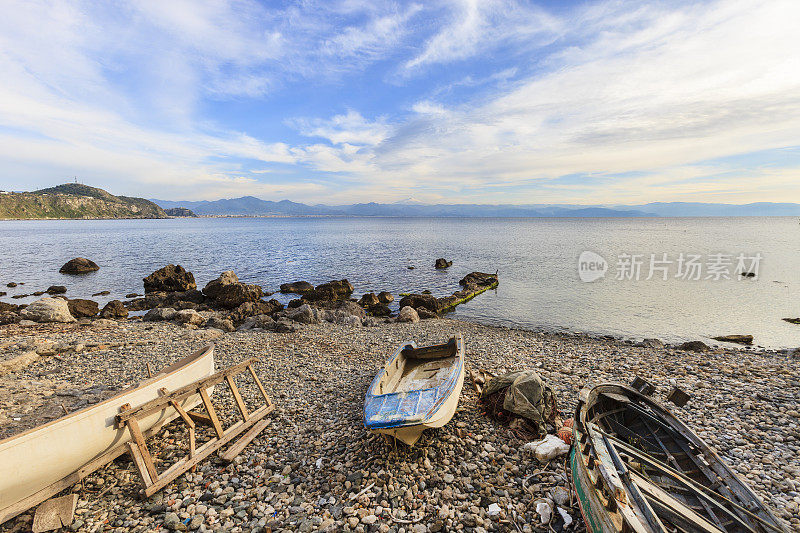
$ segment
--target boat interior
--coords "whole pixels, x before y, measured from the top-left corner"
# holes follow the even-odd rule
[[[782,530],[774,527],[758,501],[725,468],[719,459],[712,454],[704,454],[700,446],[645,401],[623,394],[603,391],[589,408],[586,420],[601,430],[610,453],[619,458],[631,474],[630,480],[639,490],[669,531],[761,532]]]
[[[416,348],[410,345],[405,346],[396,357],[389,361],[382,376],[373,393],[378,395],[426,389],[438,387],[447,381],[451,373],[455,371],[455,364],[460,356],[457,343],[455,338],[451,338],[447,343]]]

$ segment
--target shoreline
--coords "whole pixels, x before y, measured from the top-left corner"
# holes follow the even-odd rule
[[[92,325],[56,324],[0,328],[0,361],[35,344],[52,350],[24,369],[0,378],[0,428],[17,418],[15,433],[43,415],[61,417],[61,402],[71,411],[100,399],[146,376],[147,361],[156,370],[210,341],[217,344],[217,369],[256,354],[264,357],[257,370],[277,406],[270,425],[222,475],[215,458],[203,462],[197,472],[186,474],[150,500],[137,500],[138,481],[126,456],[89,477],[79,493],[78,514],[82,530],[92,530],[105,524],[133,531],[156,530],[176,517],[200,531],[238,527],[243,531],[269,527],[274,531],[315,530],[424,531],[454,530],[503,531],[515,514],[522,530],[532,530],[538,519],[531,504],[558,486],[568,488],[560,465],[551,465],[543,475],[548,480],[533,490],[522,488],[524,479],[543,466],[521,452],[522,441],[478,410],[471,385],[465,386],[455,418],[441,430],[427,431],[418,447],[392,449],[365,432],[362,420],[363,395],[377,370],[400,342],[413,339],[419,343],[441,341],[457,330],[464,335],[468,368],[495,371],[535,368],[556,390],[560,408],[569,417],[581,386],[611,379],[629,383],[636,374],[656,385],[659,402],[674,383],[694,396],[684,409],[666,404],[727,460],[777,514],[800,528],[800,412],[800,361],[732,347],[700,354],[667,347],[656,349],[573,332],[545,333],[446,318],[359,328],[328,323],[301,325],[296,332],[195,330],[164,322],[98,321]],[[153,440],[161,445],[159,458],[174,452],[166,435]],[[488,516],[490,503],[501,505],[501,515]],[[575,521],[581,521],[577,508],[567,509]],[[257,392],[241,387],[246,400]],[[349,499],[374,482],[369,492]],[[167,430],[181,431],[174,423]]]

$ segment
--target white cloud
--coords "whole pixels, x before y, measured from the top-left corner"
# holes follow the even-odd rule
[[[643,201],[683,195],[720,198],[790,194],[800,202],[798,187],[788,184],[792,169],[757,171],[749,184],[743,173],[720,176],[701,161],[796,145],[800,134],[800,33],[796,31],[800,5],[792,0],[718,0],[702,4],[620,1],[596,2],[557,16],[523,0],[457,0],[417,4],[375,0],[302,1],[277,8],[252,0],[138,0],[123,6],[79,0],[61,2],[11,1],[0,19],[0,168],[7,179],[52,183],[62,175],[76,174],[120,185],[116,193],[146,192],[155,183],[179,196],[212,197],[216,194],[295,194],[304,201],[373,200],[413,197],[525,202],[546,201]],[[386,77],[400,71],[411,88],[392,86],[391,97],[363,109],[351,102],[330,102],[331,111],[316,118],[263,117],[295,127],[303,137],[267,138],[203,114],[209,100],[222,106],[231,98],[270,99],[272,91],[290,91],[293,84],[349,84],[348,76],[377,66]],[[448,80],[435,69],[460,62],[459,80]],[[447,100],[452,91],[479,88],[458,103]],[[589,176],[581,183],[564,183],[557,178],[574,173]],[[488,76],[485,68],[500,54],[506,61]],[[464,76],[472,60],[483,66]],[[6,181],[2,188],[21,188]]]
[[[490,52],[499,46],[510,43],[527,48],[553,40],[560,33],[560,22],[536,6],[515,1],[487,0],[452,0],[448,3],[450,20],[432,37],[426,43],[420,54],[406,62],[404,66],[406,71],[414,71],[424,66],[461,60]]]
[[[376,147],[372,165],[378,171],[370,178],[393,180],[401,172],[420,185],[479,187],[492,183],[508,187],[537,180],[543,183],[570,174],[618,175],[633,172],[663,175],[684,168],[700,179],[708,169],[699,170],[695,162],[795,145],[800,137],[800,54],[800,37],[794,21],[800,20],[800,4],[786,0],[763,2],[738,0],[672,8],[658,3],[629,12],[627,4],[616,6],[616,10],[583,14],[577,32],[585,43],[547,58],[551,67],[488,99],[454,107],[425,100],[413,106],[417,116],[396,126],[393,134]],[[685,191],[692,188],[675,180],[661,187],[649,186],[644,179],[625,180],[625,196],[637,196],[639,200],[656,199],[668,190]],[[725,192],[724,179],[716,184],[698,185],[698,191],[707,195]],[[583,189],[603,196],[608,185],[595,186],[588,177]],[[751,192],[763,186],[756,178],[748,185]],[[512,193],[516,201],[536,201],[535,192],[528,199]],[[562,187],[562,201],[574,200],[569,191]],[[777,178],[761,172],[764,182]]]

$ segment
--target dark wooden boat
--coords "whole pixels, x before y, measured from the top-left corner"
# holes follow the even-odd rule
[[[588,530],[597,533],[627,532],[658,533],[666,532],[753,533],[783,532],[788,531],[755,494],[714,451],[682,422],[654,400],[626,386],[617,384],[603,384],[581,390],[573,431],[575,445],[570,457],[572,476],[581,511]]]

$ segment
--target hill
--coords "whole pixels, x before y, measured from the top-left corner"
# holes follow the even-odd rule
[[[168,218],[161,207],[143,198],[115,196],[104,190],[77,183],[69,183],[32,192],[8,193],[0,194],[0,218],[11,219],[121,219],[144,218]]]
[[[621,217],[654,216],[650,213],[628,209],[617,209],[598,206],[586,207],[532,206],[464,204],[446,204],[426,205],[417,201],[405,200],[400,203],[385,204],[372,202],[368,203],[335,206],[317,205],[312,206],[285,200],[276,202],[263,200],[252,196],[212,201],[183,201],[151,200],[166,209],[180,206],[190,209],[200,216],[379,216],[402,217]]]

